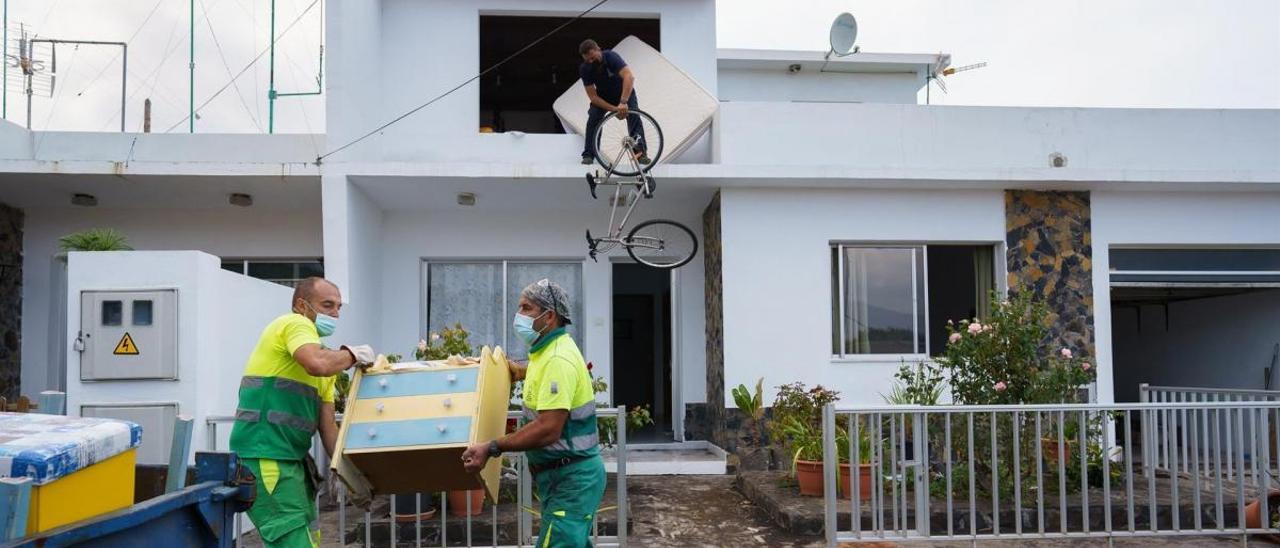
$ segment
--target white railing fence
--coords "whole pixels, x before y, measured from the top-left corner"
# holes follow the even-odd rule
[[[1279,470],[1272,455],[1280,455],[1280,444],[1269,434],[1280,421],[1280,401],[992,406],[885,406],[858,408],[826,406],[823,421],[826,544],[864,540],[916,541],[1063,538],[1211,535],[1242,535],[1273,532],[1267,520],[1247,526],[1246,506],[1271,487]],[[1151,446],[1150,432],[1165,428],[1171,441],[1166,470],[1158,474],[1137,449]],[[859,463],[838,486],[836,463],[842,461]],[[1261,516],[1270,516],[1271,504],[1264,495],[1260,501]]]
[[[395,520],[396,495],[388,495],[389,508],[385,523],[370,512],[363,512],[363,538],[356,541],[363,547],[374,546],[374,531],[385,526],[387,530],[385,541],[390,546],[410,542],[415,546],[431,545],[446,546],[532,546],[535,541],[534,519],[538,506],[535,502],[533,478],[523,453],[504,453],[507,465],[503,472],[504,477],[514,476],[516,488],[515,503],[511,505],[514,519],[500,520],[498,505],[492,504],[489,527],[478,530],[472,516],[471,497],[466,497],[467,512],[465,517],[449,516],[447,497],[441,492],[437,506],[439,516],[426,523],[420,519],[423,502],[420,495],[401,495],[415,497],[416,516],[413,523],[400,524]],[[593,545],[599,547],[621,547],[626,545],[628,516],[626,463],[627,453],[626,411],[624,406],[597,409],[597,419],[612,419],[617,428],[612,450],[617,466],[614,502],[606,501],[593,522]],[[229,450],[219,446],[219,424],[229,427],[236,419],[232,416],[211,416],[206,419],[208,425],[206,447],[209,451]],[[338,542],[346,545],[349,504],[346,499],[346,492],[339,481],[337,491]],[[317,435],[313,440],[311,453],[322,475],[328,478],[328,459]],[[599,517],[602,512],[616,515],[616,531],[613,535],[603,530]],[[241,514],[236,514],[234,527],[236,539],[241,538],[244,527]],[[509,412],[508,418],[523,421],[522,413]],[[317,493],[315,504],[319,514],[321,493]],[[411,530],[412,540],[407,539]]]

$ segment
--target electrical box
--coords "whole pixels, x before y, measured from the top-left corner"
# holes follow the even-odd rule
[[[138,449],[137,462],[144,464],[165,464],[169,460],[175,424],[178,412],[178,405],[175,401],[161,403],[117,404],[85,404],[80,407],[80,417],[107,418],[132,422],[140,426],[144,434],[142,442]]]
[[[148,291],[85,291],[81,293],[81,323],[75,349],[81,353],[80,380],[85,381],[130,380],[178,380],[177,347],[177,290],[152,290]]]

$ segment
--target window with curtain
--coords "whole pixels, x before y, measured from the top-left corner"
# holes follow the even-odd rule
[[[581,264],[568,262],[492,261],[444,262],[429,261],[425,270],[427,331],[435,331],[460,322],[470,333],[470,340],[474,346],[501,344],[511,358],[522,359],[527,358],[527,348],[516,339],[509,326],[517,310],[520,293],[526,285],[546,277],[561,285],[572,298],[574,324],[567,326],[567,331],[582,346],[581,334],[583,301]]]
[[[833,244],[831,248],[832,310],[832,355],[839,357],[862,355],[937,355],[945,349],[946,321],[985,317],[989,310],[990,293],[995,287],[993,246],[951,245],[881,245]]]

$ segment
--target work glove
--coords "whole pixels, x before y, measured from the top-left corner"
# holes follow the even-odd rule
[[[355,366],[362,368],[367,368],[375,362],[376,356],[371,346],[367,345],[344,345],[341,348],[350,352],[355,358]]]

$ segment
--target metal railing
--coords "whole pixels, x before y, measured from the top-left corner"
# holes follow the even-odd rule
[[[1150,470],[1168,471],[1180,463],[1180,473],[1188,473],[1189,445],[1179,431],[1181,425],[1185,424],[1185,417],[1171,410],[1155,414],[1153,428],[1143,432],[1143,461],[1152,463]],[[1141,383],[1139,387],[1139,401],[1145,403],[1231,402],[1253,402],[1280,401],[1280,391],[1266,390],[1199,387],[1157,386]],[[1256,441],[1258,437],[1254,430],[1258,426],[1246,415],[1243,426],[1246,438]],[[1247,460],[1258,454],[1256,443],[1252,443],[1244,449]],[[1223,442],[1228,453],[1232,452],[1234,439],[1227,437]],[[1233,468],[1233,463],[1228,462],[1228,472]]]
[[[824,520],[827,545],[862,540],[916,541],[1063,538],[1110,538],[1146,536],[1239,535],[1278,532],[1265,524],[1246,526],[1246,505],[1272,484],[1279,470],[1271,455],[1280,455],[1280,443],[1264,438],[1271,424],[1280,424],[1280,402],[1174,402],[1135,404],[1081,404],[1002,406],[885,406],[858,408],[823,408]],[[1169,451],[1171,473],[1151,474],[1136,450],[1157,424],[1166,426],[1187,454]],[[837,462],[847,456],[856,466],[837,492]],[[1268,497],[1261,497],[1261,516],[1271,516]],[[1256,458],[1246,458],[1245,447],[1257,447]],[[1259,426],[1246,436],[1245,419]]]
[[[533,527],[535,512],[533,479],[525,454],[518,452],[507,452],[502,456],[511,467],[504,467],[503,476],[514,473],[516,486],[515,519],[506,525],[515,529],[506,536],[500,535],[498,505],[491,504],[489,539],[481,544],[475,544],[476,537],[470,496],[466,497],[466,517],[449,516],[447,497],[441,492],[438,507],[439,517],[428,522],[421,520],[422,500],[420,495],[403,495],[415,497],[416,516],[413,523],[398,524],[395,518],[396,495],[388,495],[387,544],[394,547],[400,542],[414,542],[414,546],[422,546],[425,540],[430,545],[449,546],[532,546],[536,540]],[[627,501],[627,433],[625,405],[614,408],[601,408],[596,411],[597,419],[613,419],[616,431],[612,452],[616,459],[615,505],[601,507],[592,520],[593,545],[599,547],[624,547],[627,543],[628,506]],[[337,490],[338,534],[340,543],[346,546],[348,506],[345,489],[339,482]],[[206,448],[211,451],[218,450],[218,425],[235,423],[234,416],[211,416],[207,418]],[[374,546],[374,529],[384,525],[375,519],[372,512],[363,512],[362,547]],[[313,440],[311,453],[322,475],[329,476],[328,458],[317,435]],[[616,515],[616,534],[602,534],[599,514],[612,509]],[[235,536],[238,540],[244,532],[241,514],[236,514],[234,526]],[[462,522],[462,533],[450,538],[450,523]],[[411,527],[413,540],[400,540],[403,527]],[[511,411],[507,418],[523,422],[522,412]],[[427,529],[428,537],[424,538],[424,525],[431,525],[438,521],[438,526]],[[318,516],[320,512],[320,492],[315,502]],[[515,542],[500,542],[504,538]],[[340,424],[342,418],[340,413],[337,418]]]

